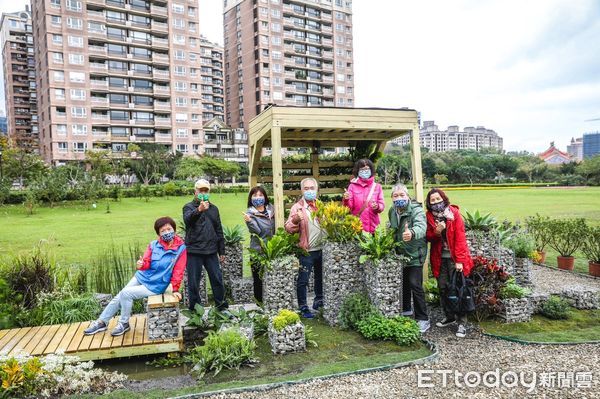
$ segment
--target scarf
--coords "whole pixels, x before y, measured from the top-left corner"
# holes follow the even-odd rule
[[[439,220],[445,219],[448,220],[454,220],[454,216],[450,208],[450,206],[448,206],[441,212],[431,211],[434,217]]]

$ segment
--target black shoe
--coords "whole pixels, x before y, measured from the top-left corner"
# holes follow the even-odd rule
[[[450,325],[455,323],[457,321],[454,319],[444,318],[444,319],[436,323],[436,326],[441,328],[446,327]]]
[[[312,308],[317,311],[324,306],[322,301],[317,301],[313,303]]]

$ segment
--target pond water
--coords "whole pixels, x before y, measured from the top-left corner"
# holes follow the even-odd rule
[[[180,376],[189,374],[192,366],[186,365],[171,367],[156,367],[146,363],[162,357],[160,356],[141,356],[124,359],[115,359],[96,361],[94,363],[96,367],[101,368],[107,371],[117,371],[127,375],[130,380],[147,380],[159,378]]]

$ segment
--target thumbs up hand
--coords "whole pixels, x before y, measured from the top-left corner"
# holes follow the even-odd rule
[[[405,226],[405,229],[402,235],[402,237],[403,241],[407,242],[411,240],[412,238],[412,234],[410,230],[408,228],[408,222]]]
[[[347,200],[350,199],[351,195],[349,191],[345,188],[344,190],[343,199]]]
[[[140,256],[136,263],[137,263],[137,267],[138,269],[142,267],[143,265],[143,258],[144,257]]]

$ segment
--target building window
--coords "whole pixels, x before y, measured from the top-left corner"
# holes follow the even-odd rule
[[[69,46],[74,47],[83,47],[83,37],[77,36],[69,36],[68,38],[68,42]]]
[[[173,26],[178,29],[183,29],[185,25],[184,20],[182,19],[177,19],[177,18],[173,20]]]
[[[86,151],[87,149],[87,143],[83,142],[74,142],[73,145],[73,152],[77,152],[81,153]]]
[[[70,78],[70,82],[80,83],[84,83],[85,81],[85,73],[83,72],[70,72],[69,75]]]
[[[61,0],[50,0],[51,7],[53,8],[60,9],[61,7]]]
[[[177,151],[183,153],[188,153],[188,145],[186,144],[177,144]]]
[[[188,117],[187,113],[177,113],[176,116],[176,122],[187,122],[188,118]]]
[[[62,71],[54,71],[53,73],[54,77],[54,81],[57,82],[64,82],[64,72]]]
[[[61,16],[53,15],[51,15],[51,24],[54,26],[61,26],[62,22],[62,20]]]
[[[176,50],[175,53],[175,59],[178,60],[185,60],[185,52],[182,50]]]
[[[55,98],[57,99],[64,100],[65,98],[65,89],[63,89],[57,88],[59,89],[54,89],[55,94]]]
[[[82,20],[78,18],[68,17],[67,20],[67,24],[68,28],[81,30],[82,28]]]
[[[71,88],[70,93],[71,100],[85,100],[86,98],[86,91],[82,89],[72,89]]]
[[[71,113],[72,117],[77,118],[84,118],[88,115],[87,114],[86,108],[82,107],[71,107]]]
[[[63,41],[62,35],[58,34],[53,34],[52,37],[52,43],[56,45],[62,45]]]
[[[68,151],[68,146],[67,142],[57,142],[58,152],[64,153]]]
[[[68,0],[66,1],[67,9],[70,11],[74,11],[81,12],[82,10],[82,2],[78,0]]]
[[[76,65],[83,65],[84,63],[84,55],[82,54],[69,54],[69,64]]]
[[[175,67],[175,75],[180,76],[185,76],[186,74],[186,70],[184,66],[180,66],[178,65],[176,66]]]
[[[58,64],[63,64],[64,60],[63,59],[63,53],[54,52],[53,51],[52,56],[53,63]]]
[[[187,98],[183,97],[177,97],[176,100],[176,106],[182,107],[187,106]]]
[[[87,125],[78,124],[74,124],[73,126],[72,124],[72,134],[75,135],[79,135],[79,136],[88,134],[87,133]]]
[[[175,81],[175,90],[178,91],[186,91],[187,86],[185,82],[181,82],[177,81],[176,83]]]
[[[177,4],[173,3],[172,5],[172,9],[174,13],[183,14],[184,12],[184,6],[180,4]]]
[[[188,130],[184,128],[178,128],[176,131],[176,137],[179,138],[183,138],[188,137]]]

